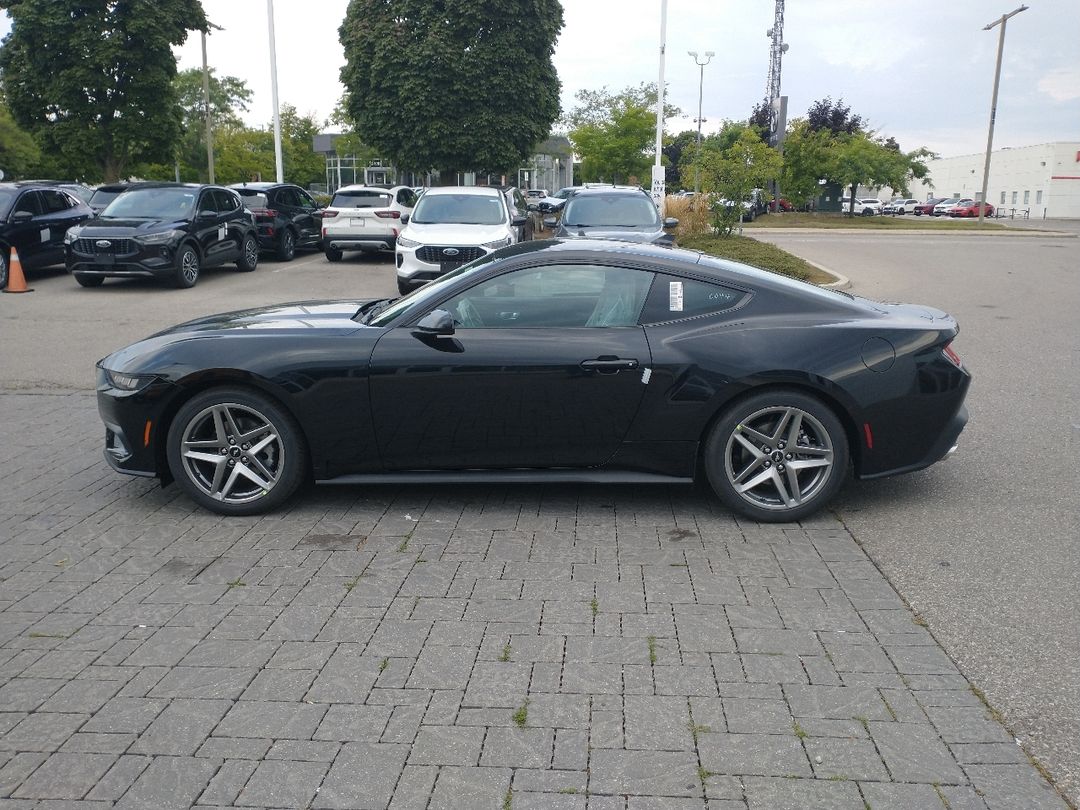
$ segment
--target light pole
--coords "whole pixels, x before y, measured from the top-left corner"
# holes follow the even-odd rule
[[[980,202],[978,219],[979,223],[983,222],[986,204],[987,189],[996,114],[996,110],[1004,43],[1007,20],[1023,11],[1027,10],[1028,6],[1021,6],[991,23],[985,26],[983,30],[992,30],[996,25],[1001,25],[997,54],[990,115],[987,145],[984,166],[982,185],[982,194]]]
[[[267,7],[271,69],[271,78],[273,113],[273,123],[275,152],[276,182],[283,183],[282,145],[279,109],[274,16],[273,0],[267,0]]]
[[[661,0],[660,48],[659,57],[659,78],[657,86],[656,130],[655,147],[655,160],[652,170],[651,194],[662,218],[665,210],[665,171],[662,165],[662,143],[666,86],[664,78],[665,69],[667,0]]]
[[[211,113],[209,87],[209,76],[206,39],[207,31],[200,31],[201,36],[202,56],[203,88],[204,114],[207,148],[208,170],[208,182],[212,184],[215,182],[215,176]],[[215,30],[224,30],[223,28],[208,21],[206,26]],[[179,170],[177,162],[177,180],[179,183]]]
[[[704,66],[710,63],[711,59],[716,53],[708,50],[704,52],[705,62],[698,61],[698,53],[695,51],[688,51],[688,53],[699,67],[700,71],[699,82],[699,103],[698,116],[696,120],[697,124],[697,132],[695,158],[695,180],[694,189],[695,201],[699,192],[700,160],[701,131],[703,119],[702,114],[703,72]]]

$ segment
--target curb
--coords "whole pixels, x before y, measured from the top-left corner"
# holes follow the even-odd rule
[[[934,236],[946,236],[959,235],[963,236],[1022,237],[1078,238],[1079,234],[1057,231],[1043,231],[1031,229],[979,230],[970,231],[931,229],[882,229],[860,228],[834,228],[766,227],[756,228],[744,228],[743,235],[773,233],[796,234],[802,233],[825,234],[852,234]]]
[[[803,259],[806,263],[827,274],[832,276],[837,280],[824,284],[816,285],[825,289],[842,290],[850,288],[852,285],[850,279],[820,264],[804,258]]]

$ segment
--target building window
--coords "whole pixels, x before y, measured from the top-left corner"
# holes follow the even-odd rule
[[[1030,192],[1029,190],[1025,190],[1024,195],[1024,199],[1023,201],[1025,205],[1029,204],[1030,200]]]
[[[1006,192],[1002,191],[1004,192],[1001,192],[1000,201],[1000,205],[1004,205],[1006,202]]]
[[[1036,205],[1041,205],[1042,203],[1042,194],[1043,194],[1042,190],[1037,190],[1036,193]]]
[[[1018,198],[1018,193],[1017,191],[1013,191],[1011,197],[1011,201],[1013,205],[1017,204]]]

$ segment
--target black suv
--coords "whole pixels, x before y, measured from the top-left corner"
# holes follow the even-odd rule
[[[670,218],[662,220],[650,195],[638,187],[601,186],[577,189],[566,201],[558,225],[551,218],[544,220],[547,227],[556,227],[555,237],[601,238],[667,245],[673,244],[672,230],[678,225],[678,219]]]
[[[82,287],[97,287],[108,277],[152,277],[168,279],[177,287],[185,288],[195,286],[202,268],[234,262],[240,271],[254,271],[257,265],[259,250],[253,218],[234,191],[220,186],[168,183],[145,183],[128,189],[113,200],[92,222],[70,229],[65,237],[67,268]]]
[[[279,261],[291,261],[297,248],[307,247],[321,249],[321,209],[308,193],[297,185],[260,182],[240,184],[229,186],[241,196],[246,206],[255,216],[260,248],[265,251],[274,251]]]
[[[0,289],[7,286],[9,274],[9,255],[11,248],[17,249],[23,269],[29,270],[62,263],[64,259],[64,235],[68,228],[90,219],[93,215],[91,208],[79,198],[59,188],[52,188],[36,183],[0,183]]]

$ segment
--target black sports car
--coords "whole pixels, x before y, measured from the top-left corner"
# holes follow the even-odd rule
[[[108,356],[99,363],[98,403],[106,428],[106,458],[118,471],[176,481],[195,501],[220,514],[254,514],[280,505],[306,478],[335,483],[514,481],[688,483],[702,473],[727,506],[758,521],[798,520],[825,506],[849,474],[870,479],[925,468],[951,452],[967,418],[963,402],[971,379],[951,345],[958,330],[953,317],[929,307],[874,302],[695,252],[623,242],[570,240],[523,243],[496,251],[399,299],[296,303],[218,315],[176,326]]]

